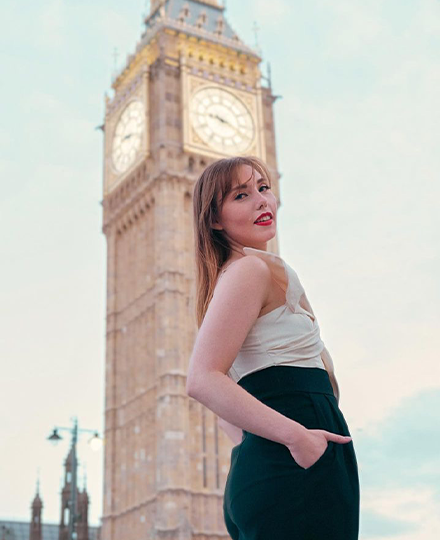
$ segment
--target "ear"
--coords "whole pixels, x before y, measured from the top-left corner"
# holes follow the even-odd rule
[[[212,228],[218,230],[223,230],[223,227],[216,221],[214,221],[212,225]]]

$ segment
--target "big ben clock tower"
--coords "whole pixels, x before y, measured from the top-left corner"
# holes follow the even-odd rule
[[[218,427],[216,415],[186,394],[186,372],[196,333],[192,205],[193,185],[205,167],[219,158],[236,155],[255,155],[264,160],[272,174],[274,192],[279,201],[279,176],[276,160],[273,114],[274,97],[270,87],[261,85],[260,56],[241,41],[226,21],[223,7],[215,0],[152,0],[144,31],[133,54],[128,55],[125,67],[112,81],[113,98],[106,97],[104,131],[103,231],[107,242],[107,298],[106,321],[104,508],[101,540],[145,540],[150,539],[197,540],[229,538],[224,524],[222,503],[232,444],[224,432]],[[270,251],[279,252],[276,238],[267,244]]]

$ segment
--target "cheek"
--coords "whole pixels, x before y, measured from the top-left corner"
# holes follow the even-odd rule
[[[243,228],[242,227],[252,222],[252,216],[249,215],[249,211],[241,208],[237,205],[236,207],[223,213],[225,228],[230,230]]]

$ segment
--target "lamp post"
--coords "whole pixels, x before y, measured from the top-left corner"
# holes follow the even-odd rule
[[[71,489],[69,505],[69,517],[68,540],[76,540],[77,536],[76,528],[77,514],[77,452],[76,448],[78,437],[78,433],[83,432],[93,433],[93,437],[87,442],[92,443],[92,449],[97,449],[96,443],[103,443],[101,438],[96,430],[91,430],[78,427],[78,421],[75,416],[73,419],[73,428],[61,427],[55,427],[51,435],[46,438],[56,445],[62,438],[58,433],[59,430],[69,431],[72,436],[71,450],[72,458]]]

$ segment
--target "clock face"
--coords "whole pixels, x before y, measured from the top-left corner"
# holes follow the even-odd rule
[[[117,123],[114,134],[112,146],[112,154],[113,164],[117,171],[121,173],[126,171],[135,160],[139,152],[145,127],[145,110],[142,101],[132,101],[123,111]]]
[[[254,121],[251,114],[243,101],[230,91],[217,87],[203,87],[192,96],[190,107],[190,121],[197,134],[209,147],[222,153],[233,154],[246,151],[251,145],[254,139],[255,131]]]

